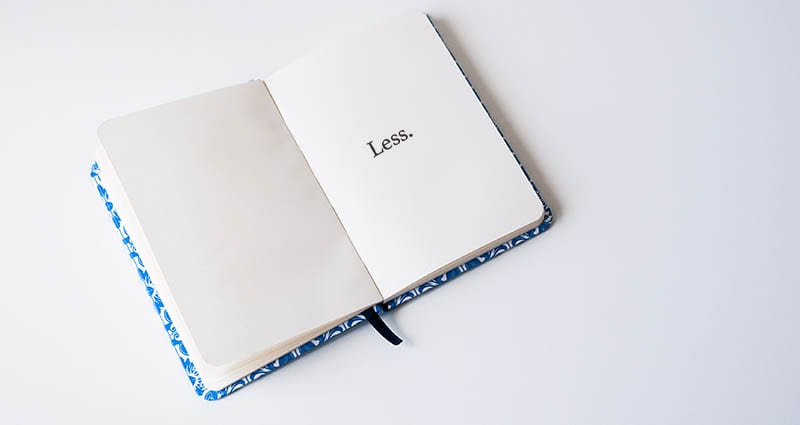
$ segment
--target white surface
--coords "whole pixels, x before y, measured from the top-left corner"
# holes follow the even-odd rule
[[[800,419],[800,365],[797,250],[798,230],[798,103],[797,6],[786,2],[611,2],[459,2],[296,4],[260,1],[249,4],[137,3],[124,7],[74,2],[45,5],[6,1],[0,8],[0,183],[3,196],[0,246],[3,292],[0,302],[2,330],[0,416],[1,423],[290,423],[358,423],[375,417],[387,423],[682,423],[797,423]],[[222,401],[208,404],[194,395],[87,175],[98,124],[108,117],[267,74],[333,36],[402,10],[428,10],[557,214],[550,232],[395,312],[388,321],[407,341],[395,349],[365,327]]]
[[[431,24],[423,14],[408,14],[374,24],[363,34],[350,37],[302,57],[267,78],[266,82],[284,119],[384,299],[389,299],[460,263],[471,253],[484,252],[541,221],[544,210],[538,197]],[[366,143],[372,139],[379,145],[403,128],[410,138],[395,146],[389,138],[389,150],[376,156]]]
[[[207,388],[218,390],[308,340],[300,337],[319,328],[325,329],[383,299],[279,114],[263,82],[254,80],[110,120],[101,125],[98,133],[103,149],[99,156],[100,175],[174,324]]]

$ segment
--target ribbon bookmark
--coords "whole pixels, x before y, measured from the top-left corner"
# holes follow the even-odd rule
[[[385,323],[371,306],[361,313],[377,332],[393,345],[399,345],[402,341]]]

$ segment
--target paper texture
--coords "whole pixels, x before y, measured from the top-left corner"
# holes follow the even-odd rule
[[[159,283],[164,298],[175,304],[170,313],[184,323],[198,352],[191,355],[209,366],[222,366],[248,359],[269,348],[380,301],[379,294],[301,154],[285,128],[262,82],[250,82],[108,121],[98,130],[102,144],[132,209],[127,219],[144,229],[137,246],[151,252],[164,281]]]

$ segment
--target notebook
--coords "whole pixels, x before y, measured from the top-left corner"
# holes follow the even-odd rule
[[[196,393],[207,400],[220,399],[368,320],[392,342],[398,342],[379,316],[548,229],[552,215],[426,15],[416,14],[397,18],[305,56],[265,78],[217,90],[106,121],[98,130],[100,142],[91,176],[156,309]]]

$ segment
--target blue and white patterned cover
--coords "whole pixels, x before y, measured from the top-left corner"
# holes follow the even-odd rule
[[[268,374],[316,348],[328,342],[365,321],[364,315],[357,315],[334,327],[236,381],[220,390],[207,389],[197,371],[170,317],[153,284],[150,276],[137,251],[109,194],[103,184],[99,167],[96,162],[92,165],[90,174],[120,236],[155,308],[196,394],[207,400],[217,400],[238,390],[250,383]],[[415,298],[496,257],[514,247],[544,232],[551,226],[553,217],[550,207],[542,200],[544,207],[544,217],[542,223],[537,227],[513,238],[419,286],[394,298],[383,305],[375,305],[374,310],[379,314],[394,309]],[[496,123],[495,126],[540,199],[541,195]],[[453,56],[454,60],[488,115],[491,116],[461,67]]]

